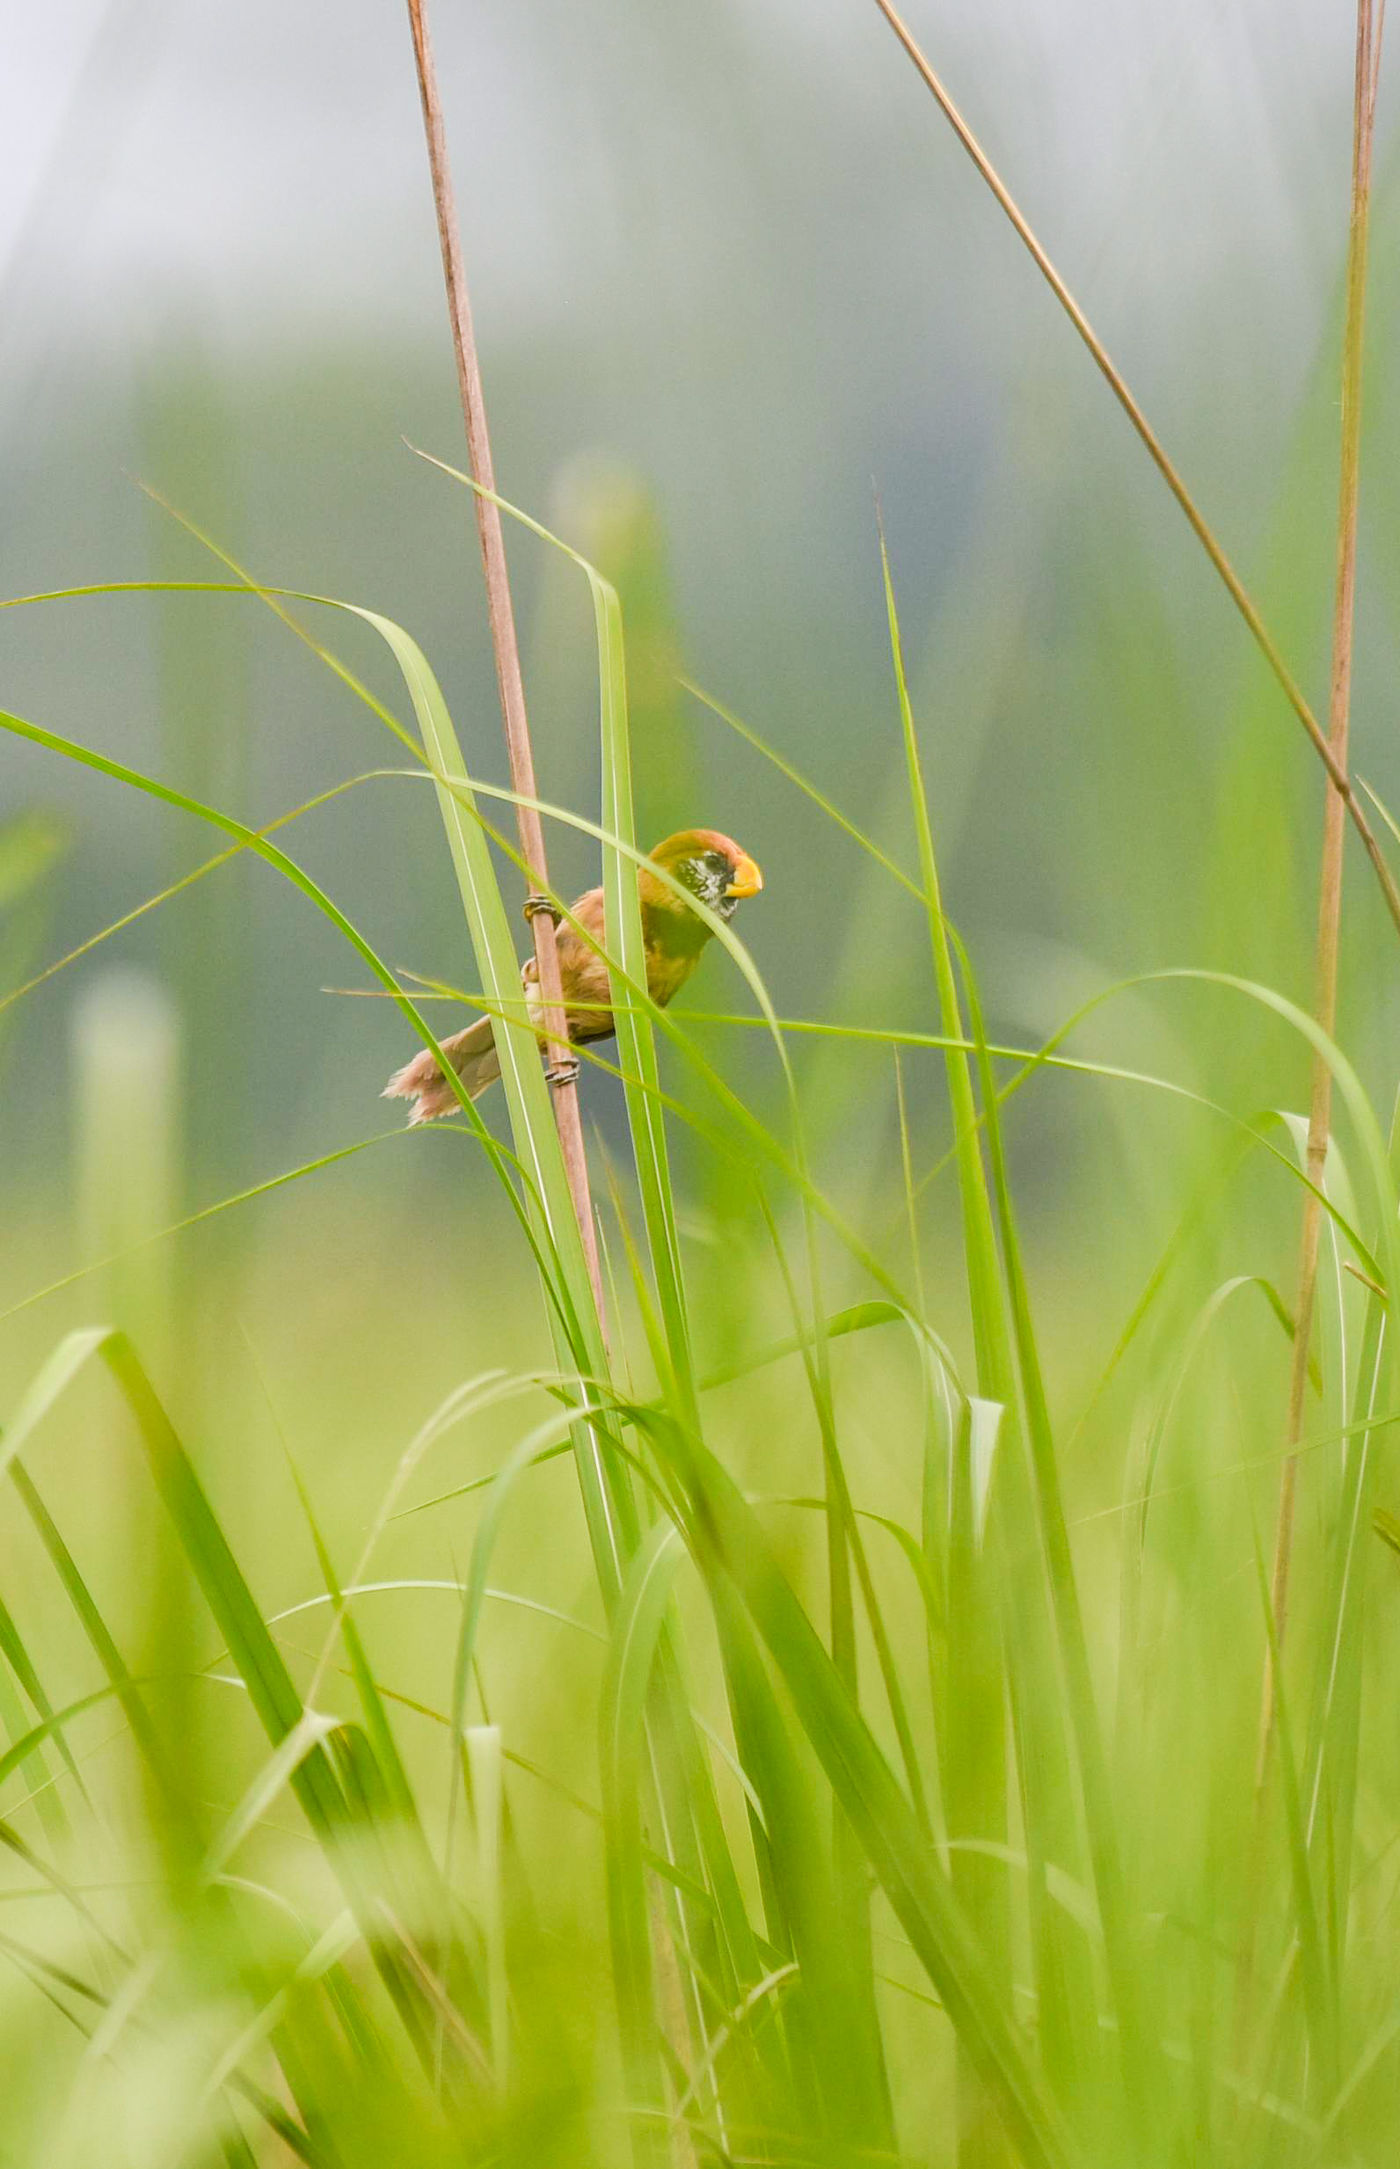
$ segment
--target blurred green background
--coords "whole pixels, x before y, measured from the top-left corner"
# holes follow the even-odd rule
[[[899,900],[770,768],[673,683],[683,668],[901,854],[908,846],[875,538],[876,491],[889,534],[950,906],[983,968],[993,1031],[1031,1043],[1100,984],[1181,961],[1230,967],[1306,996],[1319,776],[1307,749],[1139,446],[871,9],[720,4],[667,23],[621,0],[530,7],[444,8],[437,30],[502,488],[596,555],[625,588],[643,830],[701,819],[739,833],[770,877],[746,928],[782,1015],[928,1026],[925,967]],[[9,101],[0,419],[7,480],[0,581],[8,595],[97,580],[217,576],[218,565],[136,486],[147,481],[261,578],[374,604],[413,630],[441,676],[475,772],[504,778],[472,531],[460,491],[412,457],[404,438],[454,460],[461,442],[413,80],[396,7],[172,9],[63,6],[21,29]],[[1350,30],[1304,11],[1184,9],[1165,19],[1007,4],[916,21],[1253,585],[1314,702],[1325,690]],[[333,937],[264,869],[238,862],[7,1014],[1,1143],[10,1299],[76,1263],[74,1006],[117,958],[152,972],[177,1012],[182,1133],[174,1201],[184,1211],[369,1133],[403,1034],[387,1010],[321,993],[354,978]],[[391,742],[269,614],[242,600],[122,597],[10,612],[1,628],[8,705],[257,822],[394,755]],[[463,986],[471,973],[433,810],[417,785],[378,782],[346,795],[293,830],[296,852],[393,961]],[[3,808],[58,821],[66,843],[32,961],[46,962],[208,855],[197,826],[9,741],[3,751]],[[472,1245],[455,1239],[474,1187],[434,1146],[376,1151],[206,1240],[261,1252],[268,1226],[344,1217],[365,1270],[417,1228],[429,1237],[475,1331]],[[1400,594],[1400,497],[1388,459],[1400,280],[1382,244],[1374,252],[1356,740],[1359,771],[1394,797],[1387,670]],[[597,806],[594,668],[582,585],[527,537],[511,540],[543,790],[566,806]],[[1118,1007],[1098,1050],[1171,1049],[1221,1098],[1301,1104],[1301,1054],[1191,996]],[[1075,1214],[1083,1184],[1118,1178],[1122,1140],[1081,1091],[1051,1087],[1022,1116],[1035,1212]],[[1389,1073],[1397,1044],[1391,978],[1370,969],[1376,902],[1353,876],[1346,1037]],[[832,1117],[857,1183],[892,1164],[892,1101],[872,1084]],[[561,889],[595,879],[592,846],[563,830],[553,844]],[[7,1327],[0,1367],[17,1379],[51,1321]],[[391,686],[367,636],[329,635],[382,693]],[[1400,179],[1383,124],[1376,221],[1384,236]],[[740,990],[715,960],[692,1004],[729,1008]],[[588,1112],[616,1138],[611,1088],[597,1083]]]
[[[663,11],[632,0],[443,0],[436,29],[501,489],[595,558],[623,589],[643,840],[698,821],[738,834],[768,882],[740,924],[781,1016],[937,1031],[921,915],[776,770],[676,683],[683,672],[735,711],[902,861],[914,865],[879,569],[875,497],[888,533],[948,907],[978,961],[992,1035],[1029,1047],[1114,979],[1187,962],[1239,972],[1307,1001],[1321,776],[1142,450],[870,5],[851,0],[726,0]],[[397,5],[62,5],[17,21],[0,119],[0,433],[5,475],[0,592],[220,575],[215,561],[138,484],[147,482],[261,580],[373,605],[412,630],[440,675],[473,773],[505,780],[470,507],[404,440],[456,462],[461,440],[407,30]],[[375,1096],[409,1048],[393,1010],[326,991],[365,983],[348,951],[267,868],[239,859],[0,1014],[0,1407],[8,1408],[63,1328],[115,1312],[138,1331],[268,1609],[319,1586],[282,1448],[304,1469],[343,1571],[413,1431],[461,1377],[547,1360],[540,1304],[504,1205],[463,1137],[394,1138],[32,1305],[34,1291],[221,1197],[397,1125]],[[1346,10],[911,2],[911,16],[1256,592],[1315,707],[1325,702],[1351,50]],[[120,595],[0,615],[3,704],[258,824],[399,752],[307,649],[254,600]],[[1009,1138],[1054,1387],[1072,1411],[1091,1385],[1216,1133],[1209,1119],[1149,1094],[1058,1076],[1018,1100]],[[10,739],[0,741],[0,807],[55,863],[0,919],[12,986],[209,856],[209,831]],[[281,838],[394,964],[469,988],[473,969],[431,794],[391,779],[344,794]],[[1354,741],[1358,771],[1396,803],[1393,673],[1400,603],[1398,140],[1385,79],[1377,170]],[[1116,999],[1075,1047],[1161,1072],[1242,1113],[1307,1103],[1300,1044],[1212,993],[1157,988]],[[528,536],[510,538],[542,792],[597,817],[596,666],[584,586]],[[898,1128],[889,1051],[793,1042],[818,1173],[871,1241],[902,1241]],[[63,1422],[54,1485],[136,1634],[162,1604],[158,1538],[124,1438],[97,1400]],[[682,1137],[678,1179],[709,1360],[786,1326],[740,1180]],[[493,1692],[527,1714],[513,1744],[586,1792],[569,1639],[533,1619],[493,1643]],[[1351,863],[1341,1037],[1385,1111],[1400,1054],[1400,1001],[1370,875]],[[862,1487],[890,1511],[917,1512],[917,1385],[864,1351],[849,1358]],[[506,1540],[497,1579],[582,1608],[589,1573],[565,1466]],[[743,1480],[810,1489],[815,1431],[783,1375],[716,1428]],[[443,1706],[453,1613],[392,1596],[380,1643],[392,1683]],[[453,1578],[472,1527],[461,1512],[396,1525],[383,1573]],[[964,1343],[948,1177],[927,1193],[921,1256],[942,1330]],[[1294,1200],[1263,1176],[1235,1269],[1289,1275]],[[754,1036],[717,1024],[701,1035],[730,1081],[764,1113],[779,1104],[775,1065]],[[931,1053],[905,1060],[916,1173],[948,1146],[941,1074]],[[428,1491],[490,1470],[516,1432],[509,1409],[454,1438]],[[1121,1438],[1089,1432],[1068,1469],[1085,1514],[1118,1496]],[[1262,1325],[1234,1384],[1253,1416],[1283,1406],[1281,1362]],[[400,695],[368,636],[321,618],[313,628],[392,704]],[[585,1117],[614,1158],[626,1151],[616,1086],[586,1078]],[[597,878],[594,846],[557,829],[551,873],[567,894]],[[735,971],[713,954],[688,1007],[751,1010]],[[869,1292],[838,1260],[831,1302]],[[16,1611],[41,1570],[16,1552]],[[579,1966],[599,1957],[578,1895]],[[3,2057],[17,2087],[32,2036]]]
[[[663,26],[643,7],[545,4],[444,11],[438,32],[503,488],[607,557],[612,498],[639,493],[648,534],[630,597],[644,827],[701,818],[741,832],[772,873],[756,938],[784,1014],[921,1002],[857,864],[766,768],[669,684],[676,660],[882,835],[898,835],[899,797],[871,488],[885,509],[954,914],[985,957],[997,1022],[1025,1037],[1098,976],[1193,959],[1306,988],[1314,766],[1130,433],[874,14],[859,6],[717,6]],[[373,603],[411,626],[438,668],[478,772],[503,774],[471,533],[459,493],[409,455],[403,437],[452,458],[460,443],[414,92],[396,8],[220,12],[133,5],[56,9],[22,33],[13,104],[0,419],[6,458],[5,593],[104,579],[212,575],[213,562],[134,486],[148,480],[262,578]],[[1185,8],[1166,23],[1084,7],[932,11],[922,29],[1268,609],[1313,697],[1324,683],[1348,64],[1346,23]],[[387,756],[372,727],[282,630],[246,603],[126,598],[10,614],[3,633],[9,705],[260,820]],[[318,995],[345,975],[333,943],[261,870],[244,865],[122,939],[181,1007],[191,1203],[363,1131],[373,1087],[401,1044],[392,1018]],[[462,983],[461,935],[429,808],[416,788],[374,785],[307,820],[297,848],[394,960]],[[7,745],[3,804],[56,811],[70,831],[48,944],[64,948],[199,859],[204,839],[175,818]],[[578,584],[524,540],[512,543],[545,792],[585,808],[596,794],[591,654]],[[66,1073],[74,972],[10,1019],[3,1162],[21,1188],[50,1188],[72,1129]],[[1357,762],[1389,794],[1385,712],[1400,507],[1383,454],[1367,465]],[[1390,251],[1376,248],[1372,304],[1371,440],[1388,440],[1397,283]],[[416,1175],[362,1164],[334,1179],[392,1201]],[[594,878],[587,846],[556,840],[562,888]],[[1392,1046],[1389,1010],[1369,977],[1357,1024]],[[1396,186],[1382,136],[1378,230]]]

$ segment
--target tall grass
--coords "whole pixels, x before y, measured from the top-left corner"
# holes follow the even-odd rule
[[[821,848],[861,853],[923,978],[919,1026],[787,1017],[744,935],[716,922],[712,980],[743,989],[746,1013],[657,1010],[645,985],[623,607],[606,573],[482,490],[585,582],[595,630],[601,806],[590,818],[475,775],[430,662],[406,629],[376,611],[225,578],[204,587],[280,613],[396,750],[375,784],[432,795],[481,1004],[499,1019],[504,1103],[392,1148],[430,1155],[501,1289],[492,1350],[392,1450],[362,1402],[365,1347],[337,1338],[344,1393],[286,1425],[242,1319],[246,1291],[219,1277],[207,1311],[99,1313],[91,1257],[60,1285],[94,1304],[8,1409],[0,1458],[10,1500],[0,1592],[0,1954],[8,1963],[9,2157],[52,2164],[668,2163],[1141,2165],[1389,2163],[1400,2124],[1394,1829],[1400,1774],[1386,1708],[1398,1625],[1369,1524],[1400,1389],[1389,1305],[1400,1278],[1395,1138],[1336,1037],[1276,990],[1187,966],[1106,990],[1037,1047],[991,1040],[978,966],[952,923],[933,778],[937,727],[911,695],[890,556],[871,553],[891,637],[880,756],[905,775],[905,848],[872,839],[795,760],[776,763]],[[520,999],[509,827],[520,802],[601,852],[617,1047],[590,1062],[620,1079],[626,1147],[595,1192],[609,1302],[600,1318],[549,1091]],[[1152,1269],[1108,1306],[1083,1266],[1130,1204],[1125,1185],[1045,1258],[1018,1128],[1053,1088],[1094,1109],[1179,1108],[1206,1144],[1167,1184],[1177,1207]],[[324,923],[430,1048],[436,1000],[288,849],[305,808],[261,829],[38,721],[4,713],[8,733],[220,836],[192,882],[249,853]],[[1235,1105],[1208,1056],[1260,1021],[1326,1071],[1339,1119],[1323,1166],[1299,1117]],[[409,1239],[359,1323],[403,1410],[411,1315],[456,1330],[434,1303],[452,1261]],[[1267,1505],[1284,1450],[1305,1455],[1313,1510],[1299,1534],[1294,1629],[1280,1651],[1267,1590]],[[99,1047],[83,1134],[99,1169],[172,1147],[156,1088],[127,1114]],[[1193,1030],[1205,1073],[1185,1077],[1095,1052],[1133,997]],[[1316,1349],[1289,1352],[1300,1324],[1278,1286],[1278,1223],[1305,1201],[1323,1230]],[[32,832],[0,831],[0,907],[37,894],[53,854]],[[163,1535],[114,1545],[90,1479],[95,1454],[120,1496],[159,1504]],[[310,623],[313,609],[390,658],[401,704],[382,702]],[[312,1335],[328,1299],[291,1261],[276,1286],[286,1331]],[[346,1156],[342,1148],[198,1211],[260,1209]],[[1265,1665],[1278,1665],[1272,1780],[1256,1803],[1255,1718]],[[856,1132],[886,1147],[867,1195],[848,1180]],[[253,1473],[268,1403],[280,1442],[276,1495]],[[1293,1360],[1305,1385],[1299,1438],[1274,1421]],[[94,1247],[146,1256],[151,1229],[130,1216]],[[807,1054],[815,1043],[841,1118],[824,1133]],[[28,926],[6,959],[19,992],[35,984]],[[194,611],[202,583],[147,583]],[[330,1427],[313,1472],[302,1431]],[[28,602],[80,610],[80,589]]]

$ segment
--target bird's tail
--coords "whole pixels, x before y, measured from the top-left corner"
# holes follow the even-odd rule
[[[430,1050],[424,1049],[391,1077],[382,1096],[405,1098],[414,1102],[409,1119],[412,1126],[457,1112],[460,1103]],[[500,1074],[499,1056],[495,1046],[491,1019],[483,1017],[471,1026],[441,1042],[442,1050],[471,1098],[476,1099]]]

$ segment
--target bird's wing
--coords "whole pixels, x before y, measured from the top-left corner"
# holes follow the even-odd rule
[[[585,1041],[609,1037],[613,1030],[607,969],[601,957],[568,920],[560,921],[557,938],[562,991],[572,1040]],[[601,887],[588,891],[570,907],[570,915],[601,948],[604,934],[604,899]],[[532,954],[522,968],[522,983],[525,989],[532,1023],[540,1024],[542,1011],[538,989],[538,966]]]

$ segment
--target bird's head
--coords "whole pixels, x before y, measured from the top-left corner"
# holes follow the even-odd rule
[[[764,882],[757,864],[731,838],[710,829],[691,829],[674,834],[653,848],[649,856],[684,888],[724,921],[730,920],[740,900],[760,892]],[[642,901],[652,907],[676,911],[682,908],[674,891],[644,868],[638,880]]]

